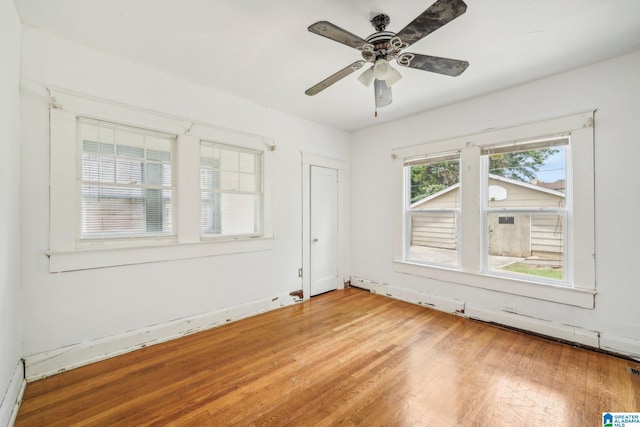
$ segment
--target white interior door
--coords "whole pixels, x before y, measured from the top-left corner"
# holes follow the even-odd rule
[[[310,172],[310,277],[311,297],[338,288],[338,184],[338,171],[334,169],[310,165]]]

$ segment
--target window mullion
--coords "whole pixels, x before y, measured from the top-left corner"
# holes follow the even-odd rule
[[[177,141],[176,149],[177,153],[177,164],[176,179],[178,200],[176,212],[176,218],[178,242],[182,243],[195,242],[200,241],[200,222],[194,219],[194,213],[201,212],[200,171],[200,147],[198,138],[190,135],[179,135]]]
[[[461,269],[466,272],[477,273],[481,272],[481,236],[482,232],[481,207],[481,185],[480,148],[473,146],[462,149],[460,157],[461,165],[460,170],[461,194],[460,198],[461,204],[461,214],[459,244],[460,251]]]

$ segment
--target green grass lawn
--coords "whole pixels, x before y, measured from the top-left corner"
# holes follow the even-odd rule
[[[545,266],[530,265],[519,262],[503,267],[504,270],[517,273],[540,276],[542,277],[560,280],[563,278],[563,272],[562,268],[553,268]]]

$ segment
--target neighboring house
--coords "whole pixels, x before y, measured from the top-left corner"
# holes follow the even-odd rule
[[[558,258],[562,252],[562,222],[553,216],[546,217],[507,213],[504,217],[497,215],[491,215],[488,220],[489,236],[489,255],[522,257],[537,256],[547,258]],[[455,220],[453,215],[430,211],[423,214],[416,212],[425,209],[459,209],[459,184],[455,184],[411,204],[412,220],[411,245],[450,249],[457,249]],[[495,175],[489,175],[489,206],[493,208],[556,208],[564,205],[565,193],[537,185],[523,182]]]

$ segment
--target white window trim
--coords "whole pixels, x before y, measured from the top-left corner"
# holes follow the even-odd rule
[[[255,154],[257,153],[261,154],[259,164],[259,177],[260,181],[259,185],[260,191],[252,191],[256,195],[260,196],[259,203],[259,216],[261,223],[264,216],[264,184],[262,171],[264,167],[264,154],[261,150],[246,149],[246,147],[241,147],[240,149],[248,153]],[[227,234],[219,234],[203,231],[201,226],[200,230],[201,240],[221,240],[232,238],[251,238],[262,237],[263,233],[263,224],[261,224],[260,231],[235,235],[231,236]],[[232,149],[239,147],[221,143],[217,141],[210,141],[202,139],[199,143],[200,147],[204,143],[219,147],[229,146]],[[205,189],[200,186],[200,192],[206,191],[213,192],[213,189]],[[222,193],[230,193],[228,189],[224,189],[219,191]],[[199,158],[201,159],[201,154]]]
[[[394,162],[394,270],[398,272],[511,294],[593,309],[596,294],[595,271],[594,164],[594,111],[587,112],[460,137],[441,141],[394,149],[392,155]],[[461,187],[463,192],[481,194],[480,152],[482,148],[499,144],[555,136],[561,134],[571,134],[571,176],[573,200],[570,220],[573,226],[568,232],[569,239],[568,246],[571,250],[568,255],[568,263],[573,266],[573,287],[492,275],[482,271],[482,226],[481,201],[479,197],[461,197],[462,218],[461,223],[462,234],[459,248],[461,260],[460,270],[415,263],[405,261],[404,210],[404,161],[410,158],[459,150],[461,154]],[[477,212],[475,216],[464,212]]]
[[[213,125],[193,121],[64,91],[51,91],[50,124],[50,228],[49,272],[58,272],[229,254],[269,250],[273,248],[273,234],[271,208],[271,189],[272,157],[275,146],[270,138],[219,128]],[[151,238],[112,239],[81,244],[79,232],[80,196],[77,190],[79,183],[77,117],[85,117],[177,135],[176,152],[176,201],[174,225],[174,235],[169,237]],[[260,236],[242,236],[214,239],[202,239],[200,227],[201,222],[200,165],[200,140],[214,141],[263,152],[263,231]]]
[[[563,218],[563,240],[564,244],[563,269],[564,276],[562,280],[545,279],[541,277],[531,278],[529,280],[553,285],[568,286],[572,287],[573,279],[573,269],[569,261],[572,251],[569,240],[570,231],[568,218],[572,210],[573,191],[571,183],[571,149],[570,138],[564,136],[560,139],[568,141],[563,146],[567,149],[566,162],[566,178],[565,183],[566,187],[564,192],[565,198],[564,207],[559,209],[546,208],[542,210],[540,209],[512,208],[489,208],[488,185],[483,183],[489,183],[489,160],[487,155],[481,161],[481,181],[483,184],[481,190],[482,242],[483,263],[482,268],[482,272],[486,274],[519,279],[515,273],[491,271],[489,270],[488,261],[489,246],[487,230],[488,230],[488,214],[516,215],[521,214],[545,214],[558,215]],[[531,188],[536,187],[527,183],[523,184]]]
[[[168,242],[175,241],[175,224],[173,224],[173,229],[170,233],[156,232],[149,232],[125,234],[121,236],[97,233],[91,236],[82,236],[82,230],[81,220],[76,223],[77,243],[77,248],[89,248],[106,245],[127,247],[128,246],[140,246],[140,242],[145,240],[153,242],[156,241],[164,241]],[[76,122],[76,135],[77,145],[76,166],[77,186],[76,191],[80,192],[84,185],[102,186],[106,184],[101,182],[91,183],[86,183],[82,178],[83,163],[82,158],[83,153],[81,147],[83,146],[82,121],[109,124],[103,120],[101,121],[87,120],[86,118],[78,116]],[[170,134],[160,133],[153,130],[141,129],[141,133],[148,135],[156,134],[165,137],[170,137],[172,140],[170,151],[171,159],[176,159],[176,144],[177,136]],[[176,190],[175,183],[175,176],[173,176],[171,186],[163,188],[171,191],[175,201]],[[80,213],[82,209],[82,197],[77,197],[77,206],[74,208]],[[176,205],[172,202],[171,215],[175,218]],[[172,161],[172,169],[175,170],[175,161]],[[129,126],[124,129],[131,129]]]

